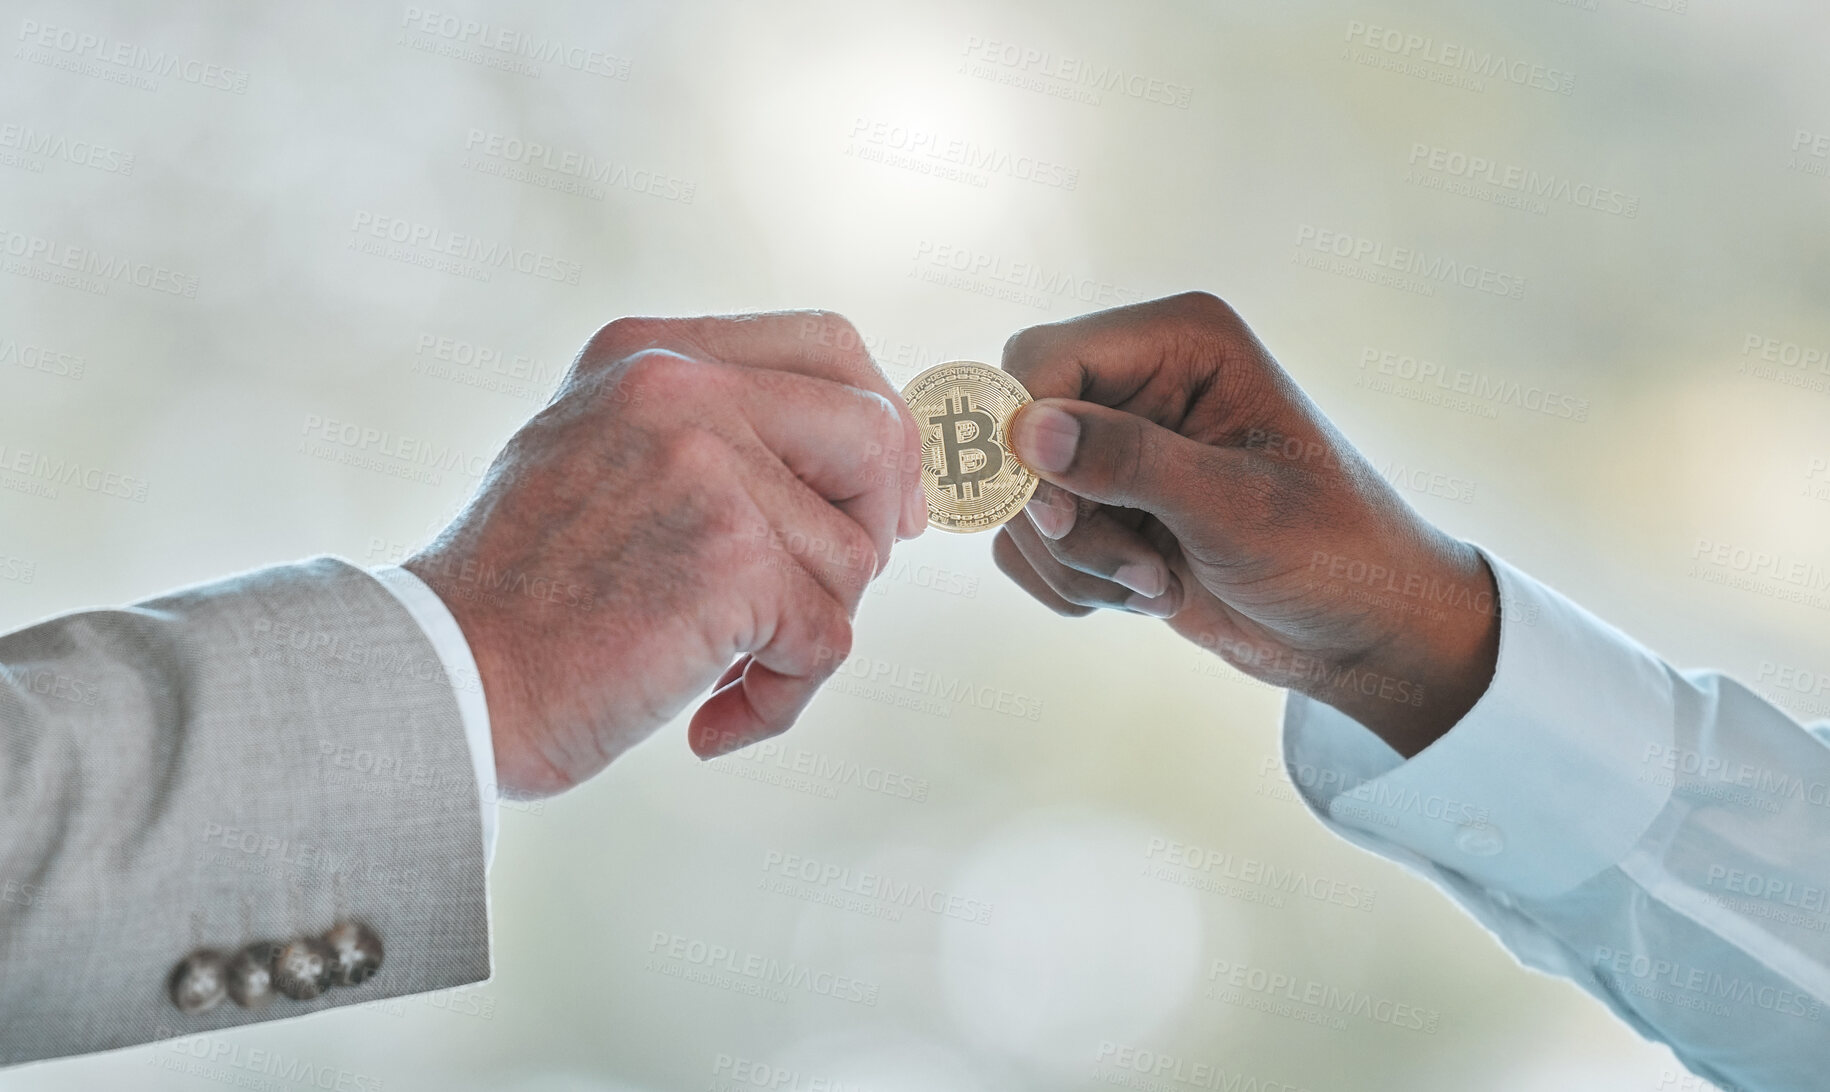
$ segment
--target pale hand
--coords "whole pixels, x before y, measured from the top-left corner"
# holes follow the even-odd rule
[[[478,663],[491,720],[500,785],[511,796],[554,794],[586,779],[712,688],[690,722],[689,741],[703,758],[785,731],[851,648],[851,617],[898,535],[913,537],[926,526],[915,425],[848,322],[830,313],[792,312],[727,318],[618,320],[601,329],[582,350],[551,403],[509,440],[467,508],[435,541],[404,564],[438,592],[458,621]]]

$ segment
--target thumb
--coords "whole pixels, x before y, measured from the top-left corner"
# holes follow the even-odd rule
[[[1200,514],[1215,508],[1225,476],[1223,464],[1235,453],[1194,441],[1135,414],[1075,400],[1044,398],[1021,409],[1010,425],[1009,436],[1018,457],[1040,477],[1072,493],[1101,503],[1143,510],[1155,516],[1179,538],[1200,537]]]

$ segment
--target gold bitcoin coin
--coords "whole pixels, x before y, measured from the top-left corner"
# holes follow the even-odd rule
[[[998,368],[972,361],[954,361],[935,366],[917,375],[902,392],[922,436],[922,477],[930,525],[951,532],[974,532],[992,529],[1012,518],[1032,497],[1039,479],[1015,457],[1008,435],[1009,423],[1018,409],[1032,400],[1020,382]]]

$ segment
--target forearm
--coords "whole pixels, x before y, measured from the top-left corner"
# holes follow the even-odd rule
[[[477,789],[450,686],[424,636],[382,587],[358,569],[329,559],[253,573],[126,608],[69,615],[0,638],[0,767],[7,775],[0,826],[0,942],[8,956],[0,984],[0,1064],[87,1052],[395,994],[463,984],[487,977],[489,962]],[[256,1012],[225,1002],[189,1017],[162,999],[172,967],[197,948],[234,952],[252,941],[313,937],[349,918],[367,922],[388,946],[387,964],[365,986],[331,991],[312,1002],[278,1001]],[[39,679],[70,680],[63,688],[37,686]]]

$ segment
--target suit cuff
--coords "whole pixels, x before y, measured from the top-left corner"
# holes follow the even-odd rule
[[[487,704],[478,671],[468,642],[450,611],[436,593],[413,573],[399,566],[383,566],[370,572],[402,605],[420,627],[437,654],[446,678],[450,681],[467,740],[480,796],[481,827],[486,871],[493,863],[498,824],[498,790],[493,740]]]
[[[1669,673],[1658,657],[1554,591],[1483,550],[1498,582],[1501,637],[1495,675],[1485,694],[1456,726],[1407,762],[1359,722],[1330,707],[1292,692],[1285,709],[1285,765],[1312,811],[1365,845],[1407,849],[1492,889],[1529,899],[1563,894],[1624,858],[1667,804],[1670,782],[1655,775],[1648,758],[1669,752],[1674,730],[1674,701]]]

